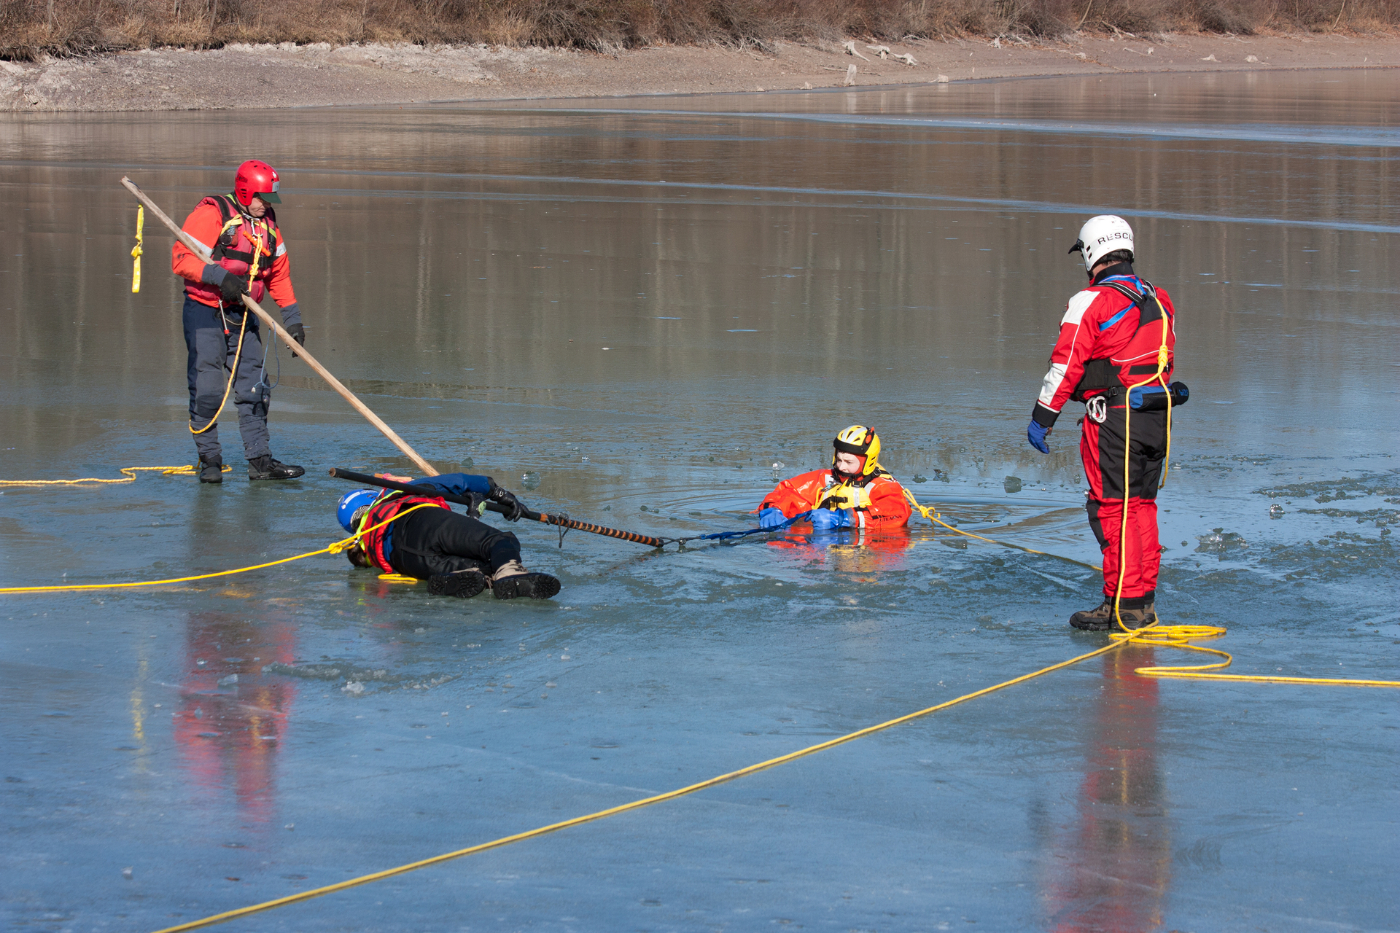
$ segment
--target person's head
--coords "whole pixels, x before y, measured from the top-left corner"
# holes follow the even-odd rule
[[[339,501],[337,508],[337,519],[346,532],[351,533],[355,532],[365,511],[371,506],[378,496],[375,491],[367,489],[358,489],[344,495]]]
[[[839,433],[833,441],[834,448],[832,470],[837,478],[848,481],[872,474],[879,468],[880,441],[874,429],[860,425],[852,425]]]
[[[1084,263],[1086,272],[1091,278],[1101,269],[1118,262],[1131,262],[1134,258],[1134,240],[1132,228],[1125,220],[1115,215],[1100,215],[1089,219],[1080,230],[1078,239],[1068,252],[1072,253],[1079,252]]]
[[[235,175],[234,197],[240,208],[254,218],[265,216],[271,204],[280,204],[278,173],[268,164],[259,160],[247,160],[239,167]]]

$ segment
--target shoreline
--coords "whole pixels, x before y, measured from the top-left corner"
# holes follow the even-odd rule
[[[983,79],[1130,74],[1400,68],[1400,35],[1290,34],[1245,36],[1172,34],[1138,38],[1125,33],[1114,37],[1080,34],[1060,40],[1036,42],[1012,39],[911,40],[897,43],[778,43],[771,52],[716,46],[655,46],[609,54],[562,49],[473,46],[427,48],[418,46],[232,45],[216,50],[157,49],[27,63],[0,61],[0,110],[11,113],[97,113],[461,103],[485,101],[599,98],[917,85]]]

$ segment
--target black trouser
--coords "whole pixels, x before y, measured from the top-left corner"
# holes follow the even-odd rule
[[[221,314],[218,308],[207,306],[186,295],[183,311],[183,323],[188,352],[187,373],[190,396],[190,425],[196,430],[203,428],[217,415],[226,388],[229,368],[233,366],[240,337],[240,326],[246,309]],[[242,337],[242,350],[238,358],[231,399],[237,409],[245,456],[249,461],[270,454],[267,422],[270,392],[263,382],[263,351],[257,317],[250,317]],[[218,426],[214,425],[193,436],[200,459],[206,462],[221,460]]]
[[[389,562],[397,572],[422,579],[475,568],[490,576],[506,562],[520,559],[520,545],[515,536],[471,517],[438,508],[418,509],[393,524]]]

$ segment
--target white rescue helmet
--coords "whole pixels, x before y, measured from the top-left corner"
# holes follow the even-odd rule
[[[1115,215],[1099,215],[1089,219],[1079,231],[1079,238],[1069,252],[1081,252],[1086,271],[1090,271],[1106,254],[1119,250],[1133,251],[1134,239],[1132,229],[1124,219]]]

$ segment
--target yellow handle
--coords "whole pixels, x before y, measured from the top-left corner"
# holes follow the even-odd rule
[[[144,205],[138,205],[135,239],[136,243],[131,252],[133,260],[133,270],[132,293],[139,293],[141,280],[141,262],[140,258],[142,254],[144,215]]]

